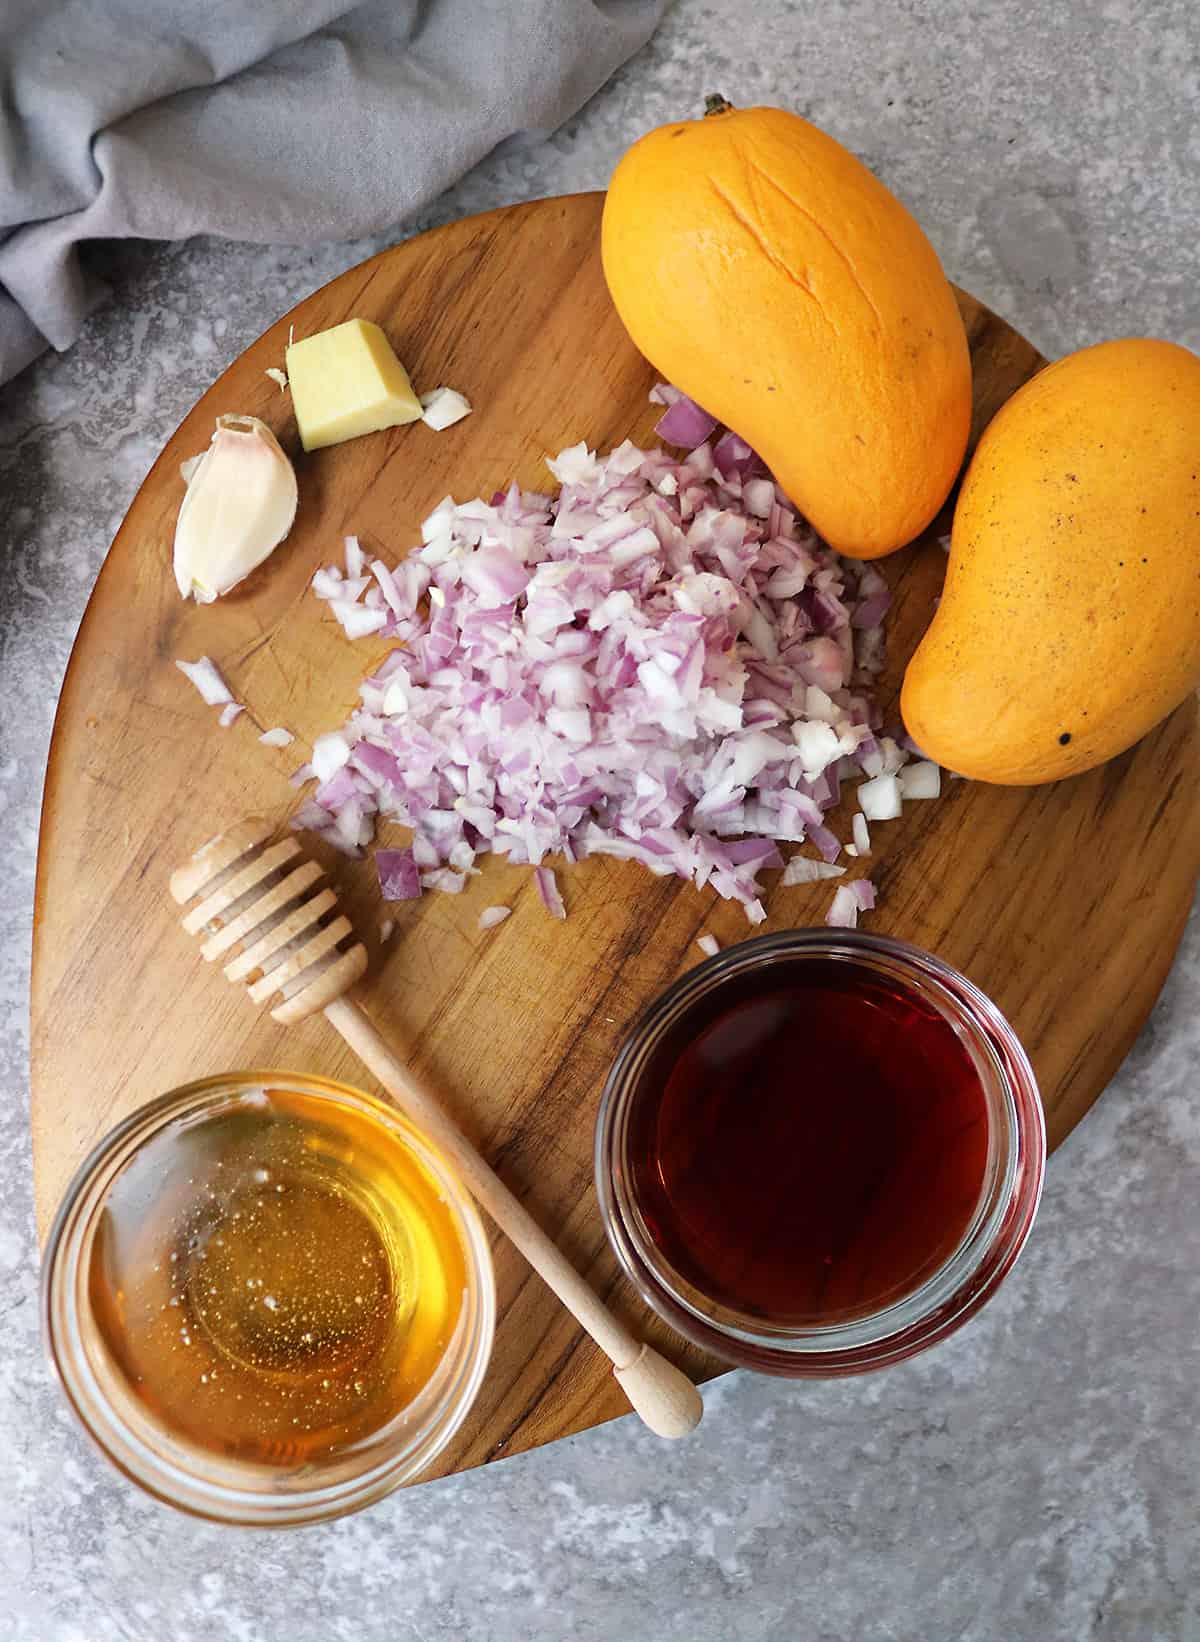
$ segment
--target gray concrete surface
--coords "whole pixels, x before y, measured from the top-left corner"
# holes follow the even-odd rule
[[[970,1329],[916,1363],[861,1381],[800,1387],[737,1375],[714,1387],[700,1436],[668,1452],[626,1422],[442,1485],[407,1493],[340,1525],[270,1539],[197,1526],[143,1500],[107,1471],[70,1425],[42,1368],[37,1336],[28,1138],[26,1004],[30,911],[39,795],[54,703],[75,628],[110,537],[159,444],[205,385],[277,313],[376,245],[277,250],[204,242],[105,252],[120,292],[69,356],[42,361],[0,396],[0,778],[9,880],[0,907],[0,1427],[6,1441],[0,1503],[0,1639],[16,1642],[700,1642],[1198,1642],[1200,1287],[1198,1249],[1200,920],[1195,917],[1159,1007],[1112,1089],[1053,1162],[1034,1244],[1002,1294]],[[853,146],[917,210],[955,276],[1052,353],[1110,335],[1146,332],[1200,345],[1197,285],[1200,29],[1193,1],[848,0],[720,6],[678,0],[655,42],[572,124],[541,145],[493,159],[443,201],[431,221],[525,197],[602,185],[622,148],[645,128],[695,107],[706,90],[797,107]]]

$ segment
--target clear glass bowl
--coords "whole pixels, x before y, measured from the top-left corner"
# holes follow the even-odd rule
[[[827,1377],[872,1370],[906,1358],[946,1337],[980,1309],[1010,1270],[1029,1234],[1040,1198],[1045,1158],[1044,1115],[1032,1068],[1010,1025],[983,993],[955,969],[909,944],[860,932],[804,930],[752,938],[699,964],[665,991],[633,1026],[610,1071],[598,1110],[594,1172],[602,1218],[619,1263],[646,1303],[686,1339],[735,1365],[792,1377]],[[652,1238],[639,1208],[630,1148],[631,1114],[656,1051],[690,1011],[711,1000],[731,980],[756,969],[801,964],[808,958],[863,966],[925,999],[951,1024],[977,1068],[988,1112],[988,1150],[979,1202],[964,1234],[940,1267],[913,1291],[869,1315],[812,1327],[776,1326],[709,1298],[674,1269]]]
[[[136,1111],[103,1139],[81,1166],[64,1197],[50,1232],[42,1266],[42,1323],[47,1353],[72,1410],[102,1451],[128,1478],[161,1501],[208,1520],[247,1526],[287,1526],[328,1520],[373,1503],[426,1468],[462,1424],[477,1394],[490,1358],[496,1311],[493,1269],[488,1241],[474,1204],[441,1153],[397,1111],[371,1096],[320,1078],[273,1071],[248,1071],[217,1076],[173,1090]],[[99,1319],[91,1284],[93,1259],[105,1221],[105,1206],[122,1175],[157,1136],[163,1145],[168,1126],[222,1116],[238,1103],[262,1103],[272,1090],[315,1098],[357,1125],[360,1137],[378,1129],[393,1157],[400,1146],[448,1212],[461,1251],[465,1285],[456,1325],[421,1390],[379,1428],[306,1458],[275,1464],[217,1452],[164,1422],[134,1392]]]

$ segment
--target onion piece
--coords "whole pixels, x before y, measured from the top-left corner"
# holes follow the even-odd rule
[[[838,886],[824,921],[828,927],[852,929],[856,928],[859,909],[859,902],[851,886]]]
[[[691,450],[703,444],[717,429],[718,422],[687,396],[679,393],[656,425],[654,431],[656,435],[667,443]]]
[[[923,760],[908,765],[901,770],[898,776],[899,788],[903,799],[927,800],[939,797],[941,789],[941,776],[940,767],[932,761]]]
[[[258,739],[264,745],[274,748],[283,748],[291,744],[295,738],[293,734],[284,727],[274,727],[262,733]]]
[[[479,916],[478,923],[479,930],[488,930],[497,926],[509,917],[512,909],[506,905],[493,905],[485,908]]]
[[[876,902],[876,897],[874,885],[869,879],[859,879],[844,887],[854,896],[859,911],[868,911],[874,909]]]
[[[546,910],[557,919],[565,920],[567,915],[554,872],[549,868],[538,866],[533,870],[539,896]]]
[[[411,849],[376,849],[374,859],[382,898],[386,901],[398,901],[419,898],[422,892],[419,872]]]
[[[846,870],[843,866],[815,860],[796,854],[789,859],[780,881],[780,887],[790,887],[794,885],[814,882],[843,875]]]
[[[390,918],[386,918],[380,921],[378,930],[380,943],[385,944],[389,941],[395,930],[395,921]]]
[[[234,701],[228,703],[223,706],[219,715],[219,724],[221,728],[229,728],[245,709],[243,705]]]
[[[707,957],[715,957],[720,950],[719,942],[716,937],[710,934],[705,934],[697,938],[696,944]]]
[[[852,816],[852,832],[854,844],[859,854],[869,854],[871,847],[870,834],[866,816],[860,812]]]
[[[344,736],[335,732],[325,734],[317,738],[313,745],[311,766],[317,779],[323,783],[328,781],[349,761],[351,750],[350,745]]]
[[[421,420],[428,426],[436,431],[441,431],[453,425],[471,413],[473,407],[462,394],[450,388],[441,387],[431,393],[420,395],[420,401],[423,408]]]
[[[891,774],[880,774],[862,783],[856,792],[861,812],[868,820],[881,821],[899,817],[902,809],[900,787],[896,776]]]
[[[194,686],[208,705],[220,705],[234,702],[232,692],[210,657],[203,656],[193,663],[177,660],[175,664]]]

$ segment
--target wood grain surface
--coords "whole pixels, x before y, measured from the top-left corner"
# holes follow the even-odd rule
[[[445,494],[486,496],[511,479],[545,488],[544,454],[581,439],[599,447],[652,438],[651,370],[629,343],[606,295],[598,256],[599,195],[580,195],[496,211],[411,240],[349,271],[282,318],[211,387],[165,447],[120,528],[87,609],[63,688],[47,773],[38,870],[32,985],[33,1135],[41,1230],[82,1156],[121,1115],[176,1083],[230,1068],[288,1066],[362,1084],[366,1076],[320,1016],[286,1032],[255,1011],[182,936],[166,890],[170,871],[206,837],[253,809],[283,820],[297,799],[286,780],[313,736],[344,721],[362,677],[389,647],[373,638],[351,645],[306,587],[349,530],[391,561],[418,539],[417,523]],[[742,909],[628,863],[599,858],[560,872],[569,921],[545,915],[527,871],[492,858],[460,898],[434,894],[390,910],[398,930],[379,951],[380,906],[371,863],[324,857],[373,955],[363,999],[517,1192],[631,1324],[703,1379],[722,1368],[658,1327],[618,1279],[599,1224],[590,1170],[596,1098],[618,1043],[644,1004],[700,956],[693,941],[704,930],[731,944],[748,934]],[[1103,1090],[1154,1003],[1183,927],[1200,862],[1200,770],[1194,700],[1128,754],[1083,778],[1031,790],[947,782],[941,801],[909,804],[900,820],[873,826],[871,871],[881,903],[866,925],[919,943],[964,969],[1012,1019],[1041,1079],[1052,1145],[1059,1143]],[[470,1419],[435,1469],[460,1470],[603,1421],[626,1406],[601,1357],[511,1250],[496,1243],[500,1323],[491,1373]],[[204,449],[220,412],[254,413],[270,424],[296,462],[302,503],[291,538],[242,588],[210,608],[180,602],[169,567],[182,459]],[[357,314],[383,324],[420,390],[446,382],[468,394],[476,413],[443,434],[416,424],[303,456],[285,395],[262,373],[281,362],[290,324],[300,336]],[[960,296],[976,366],[976,432],[1041,362],[1032,347],[967,295]],[[932,538],[882,562],[894,591],[887,696],[930,615],[945,559]],[[211,654],[250,711],[224,732],[173,662]],[[768,930],[822,920],[828,885],[770,892]],[[302,739],[284,752],[262,748],[257,731],[282,723]],[[482,906],[507,901],[514,916],[488,934],[475,927]]]

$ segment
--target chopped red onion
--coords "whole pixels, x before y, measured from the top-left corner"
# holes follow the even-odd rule
[[[318,738],[311,767],[321,786],[301,814],[341,848],[360,849],[378,816],[413,828],[412,862],[420,884],[459,894],[478,854],[490,851],[533,867],[544,906],[565,916],[549,856],[614,855],[741,901],[752,924],[766,919],[758,873],[782,865],[778,842],[812,843],[823,861],[792,858],[782,881],[808,882],[837,873],[841,843],[821,817],[839,801],[841,782],[871,776],[895,789],[909,750],[881,735],[869,683],[881,650],[886,581],[874,566],[839,559],[792,509],[746,442],[698,423],[698,407],[664,384],[656,393],[689,451],[640,450],[627,441],[605,456],[578,443],[548,462],[562,489],[555,498],[510,486],[487,501],[441,502],[421,525],[422,544],[393,569],[348,547],[346,572],[320,571],[312,584],[351,635],[374,633],[400,642],[361,686],[361,703],[342,733]]]
[[[855,847],[859,854],[869,854],[871,846],[869,829],[866,816],[860,812],[853,815],[852,822],[852,834]]]
[[[376,849],[374,859],[382,897],[386,901],[398,901],[419,898],[422,892],[419,872],[411,850],[399,849]]]
[[[896,775],[882,773],[859,785],[857,796],[861,811],[868,820],[881,821],[898,817],[901,812],[901,796]]]
[[[868,879],[859,879],[846,886],[847,891],[854,897],[857,906],[860,911],[868,911],[874,909],[876,902],[876,897],[873,883]]]
[[[219,716],[219,726],[227,729],[245,709],[243,705],[236,702],[230,702],[223,706]]]
[[[795,885],[815,882],[844,875],[846,869],[842,866],[821,861],[816,861],[795,853],[788,862],[780,881],[781,888]]]
[[[210,657],[203,656],[193,663],[177,660],[175,664],[194,686],[208,705],[220,705],[234,702],[232,692]]]
[[[720,950],[719,942],[716,937],[710,934],[706,934],[697,938],[696,944],[707,957],[715,957]]]
[[[534,874],[537,890],[544,906],[555,918],[565,920],[567,915],[554,873],[551,869],[539,866],[534,869]]]
[[[717,429],[718,423],[692,400],[680,393],[655,426],[655,434],[666,443],[691,450],[705,442]]]
[[[479,930],[487,930],[495,927],[508,918],[511,914],[511,908],[505,905],[493,905],[484,909],[479,916],[478,923]]]
[[[291,744],[295,738],[292,733],[283,727],[276,727],[266,731],[259,736],[259,740],[262,744],[274,748],[282,748]]]
[[[906,766],[899,774],[898,779],[902,799],[933,799],[940,796],[941,780],[939,767],[935,762],[923,760]]]
[[[855,929],[857,925],[858,913],[860,909],[858,897],[853,891],[853,885],[841,886],[836,890],[830,907],[824,920],[828,927]]]

